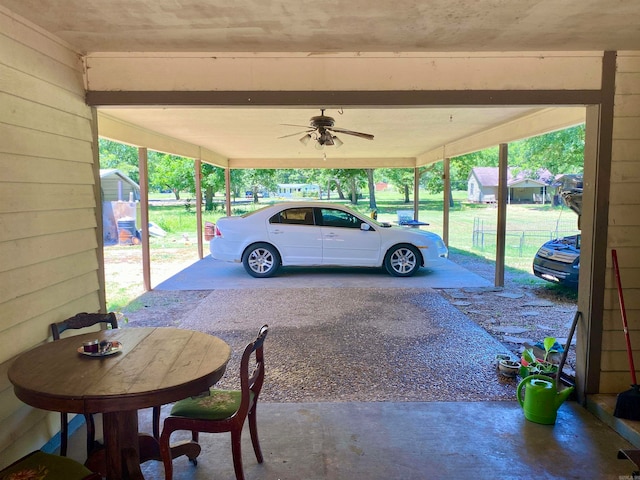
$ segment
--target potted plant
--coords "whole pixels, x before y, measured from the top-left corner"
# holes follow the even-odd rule
[[[555,337],[546,337],[543,342],[544,352],[543,358],[541,359],[535,356],[534,348],[527,348],[523,351],[521,360],[520,375],[523,378],[530,375],[539,374],[555,377],[558,370],[558,365],[549,360],[549,356],[551,353],[558,352],[557,342]]]

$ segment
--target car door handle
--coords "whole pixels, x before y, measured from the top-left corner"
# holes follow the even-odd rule
[[[284,233],[284,231],[277,229],[275,230],[273,230],[269,233],[276,235],[276,234],[280,234]]]
[[[337,234],[333,233],[328,233],[323,236],[326,238],[334,238],[338,236]]]

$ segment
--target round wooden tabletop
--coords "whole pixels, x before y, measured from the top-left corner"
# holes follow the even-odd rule
[[[134,410],[170,403],[205,391],[219,380],[224,373],[231,351],[229,345],[217,337],[200,332],[173,328],[123,328],[80,335],[46,343],[20,355],[9,368],[8,375],[18,398],[29,405],[46,410],[77,413],[112,412]],[[100,357],[86,356],[78,351],[84,342],[93,339],[122,343],[120,352]]]

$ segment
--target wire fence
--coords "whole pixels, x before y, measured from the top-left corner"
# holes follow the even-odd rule
[[[576,227],[576,219],[564,220],[560,219],[556,221],[536,223],[528,225],[507,225],[505,236],[505,255],[521,257],[535,255],[540,246],[547,241],[579,233]],[[472,236],[473,248],[483,251],[495,250],[497,242],[497,221],[475,217]]]

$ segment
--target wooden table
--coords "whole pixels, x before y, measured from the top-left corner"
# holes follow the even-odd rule
[[[160,459],[157,441],[150,435],[138,434],[138,409],[166,404],[207,391],[224,373],[231,351],[230,347],[219,338],[200,332],[171,328],[124,328],[75,336],[43,344],[20,355],[9,368],[8,375],[18,398],[29,405],[46,410],[73,413],[102,413],[105,445],[104,455],[106,462],[104,475],[110,480],[136,478],[143,478],[139,463],[152,459]],[[80,354],[77,350],[85,340],[94,339],[122,342],[122,351],[113,355],[95,358]]]

